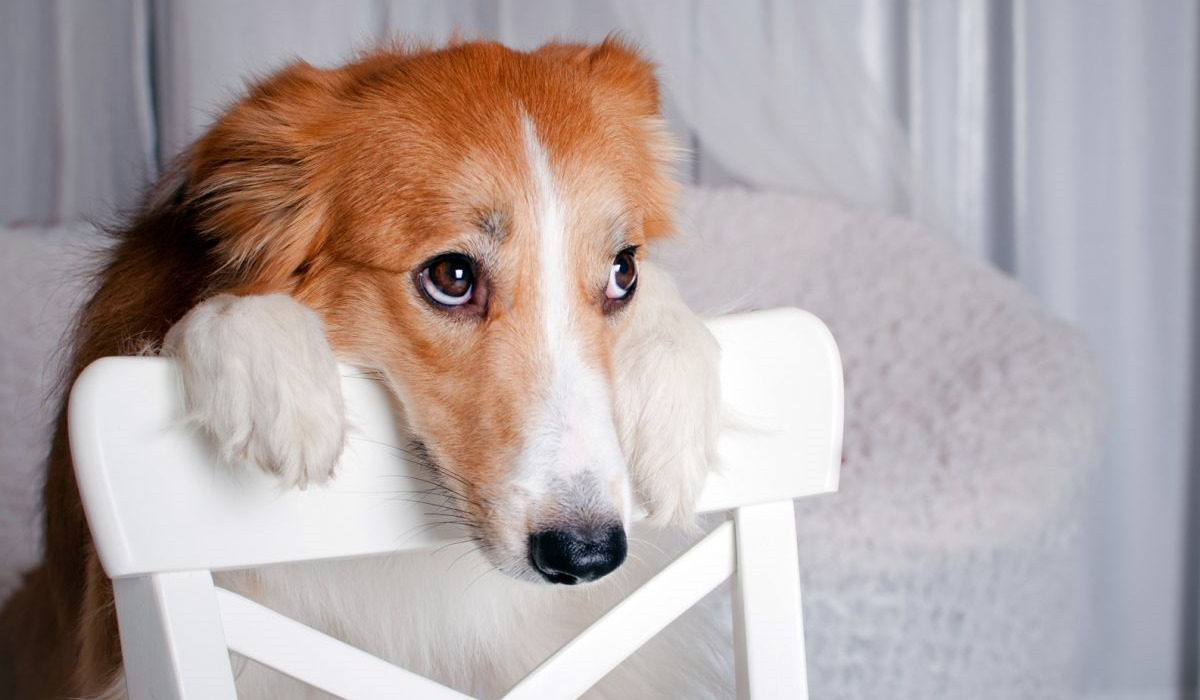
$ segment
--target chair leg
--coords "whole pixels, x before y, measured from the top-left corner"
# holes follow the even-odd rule
[[[114,587],[128,695],[132,700],[236,700],[236,692],[212,577],[206,570],[114,579]]]
[[[793,502],[789,500],[742,507],[734,511],[737,564],[734,607],[735,643],[738,697],[743,700],[808,700],[807,675]]]

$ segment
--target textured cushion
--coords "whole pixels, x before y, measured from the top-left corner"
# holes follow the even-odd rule
[[[1078,332],[1047,316],[1019,286],[987,265],[970,259],[923,228],[907,221],[859,212],[833,201],[741,190],[696,190],[687,195],[681,221],[686,238],[663,253],[693,308],[719,310],[801,305],[826,320],[839,344],[846,375],[845,459],[839,494],[797,503],[813,697],[838,698],[1056,697],[1069,692],[1078,633],[1079,485],[1097,445],[1100,398],[1098,372]]]
[[[1040,524],[1097,442],[1098,373],[1080,333],[1046,315],[1023,289],[993,268],[972,260],[910,221],[863,213],[833,202],[779,194],[726,189],[690,191],[680,220],[688,238],[663,253],[688,302],[697,310],[801,306],[824,318],[840,345],[846,376],[846,438],[842,493],[837,499],[816,499],[805,510],[845,512],[851,500],[860,522],[845,522],[836,544],[844,559],[848,549],[884,547],[872,555],[873,566],[896,564],[927,552],[1000,543]],[[870,526],[887,521],[885,532]]]

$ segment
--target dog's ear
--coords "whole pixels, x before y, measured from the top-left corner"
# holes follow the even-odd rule
[[[673,179],[674,166],[684,153],[667,128],[661,113],[661,99],[654,65],[623,39],[611,35],[598,45],[564,44],[549,44],[538,50],[538,55],[572,64],[587,73],[601,92],[599,100],[611,114],[622,114],[642,151],[629,164],[630,170],[637,173],[640,201],[638,205],[643,215],[643,233],[648,241],[668,237],[673,234],[674,209],[680,186]]]
[[[621,39],[610,36],[591,51],[587,59],[590,72],[636,116],[636,127],[646,154],[635,167],[643,168],[639,175],[643,234],[648,242],[674,235],[675,204],[680,188],[674,177],[674,167],[684,153],[669,131],[661,114],[661,103],[654,65]]]
[[[658,118],[661,111],[661,102],[654,64],[642,57],[636,49],[618,37],[610,36],[593,48],[587,58],[590,71],[607,86],[623,96],[645,116]]]
[[[646,59],[630,43],[615,35],[610,35],[599,44],[593,45],[555,43],[544,46],[537,53],[544,56],[573,63],[584,68],[607,88],[627,100],[643,116],[658,117],[661,109],[659,89],[654,64]]]
[[[322,120],[330,119],[329,108],[340,78],[336,72],[319,70],[305,63],[296,63],[251,88],[249,95],[234,105],[197,141],[187,155],[187,182],[184,194],[186,205],[193,211],[199,233],[213,242],[217,261],[224,269],[236,271],[240,287],[260,293],[286,290],[324,240],[329,198],[313,171],[314,154],[321,148]]]

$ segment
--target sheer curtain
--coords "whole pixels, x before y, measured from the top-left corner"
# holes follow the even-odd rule
[[[1174,698],[1180,681],[1195,691],[1195,542],[1189,540],[1187,524],[1194,437],[1195,293],[1197,286],[1195,215],[1197,148],[1197,5],[1189,0],[1146,2],[979,2],[910,2],[907,9],[910,112],[917,214],[951,231],[963,246],[1013,274],[1053,311],[1086,331],[1106,372],[1110,392],[1109,431],[1089,496],[1089,641],[1082,681],[1086,689]]]
[[[140,0],[103,0],[81,4],[67,0],[18,0],[0,3],[0,155],[0,223],[103,218],[113,206],[128,207],[155,169],[152,97],[147,6]]]
[[[1189,0],[1062,2],[1042,3],[1025,0],[815,0],[732,3],[615,1],[629,27],[635,27],[672,78],[666,82],[702,151],[747,185],[811,190],[920,218],[1020,280],[1055,313],[1086,331],[1106,371],[1110,392],[1109,431],[1089,495],[1089,630],[1081,686],[1088,691],[1174,697],[1181,682],[1195,689],[1196,544],[1187,528],[1196,420],[1195,290],[1199,288],[1196,245],[1197,5]]]
[[[1195,670],[1196,550],[1186,524],[1196,418],[1196,251],[1197,5],[1191,0],[1087,0],[1048,2],[1025,0],[670,0],[642,1],[464,0],[413,3],[400,0],[151,0],[17,0],[0,4],[0,53],[8,69],[0,70],[0,221],[102,218],[114,206],[127,206],[161,161],[184,146],[239,89],[244,75],[267,70],[296,55],[320,64],[337,63],[360,47],[397,34],[427,38],[483,35],[525,48],[554,37],[593,40],[617,29],[640,41],[661,65],[673,129],[699,152],[691,174],[697,180],[819,192],[867,207],[917,217],[1016,277],[1054,312],[1085,330],[1108,373],[1111,401],[1109,436],[1089,496],[1091,642],[1080,683],[1096,693],[1172,697]]]

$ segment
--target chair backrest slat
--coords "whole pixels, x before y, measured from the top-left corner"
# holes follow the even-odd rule
[[[336,481],[328,486],[282,492],[270,476],[253,470],[232,470],[219,462],[206,439],[184,421],[180,382],[171,360],[163,358],[103,358],[85,370],[73,389],[68,420],[78,480],[96,546],[107,573],[114,578],[166,571],[230,569],[297,561],[369,555],[438,546],[460,535],[452,526],[428,528],[428,509],[405,499],[407,494],[425,489],[428,475],[399,456],[400,437],[387,393],[378,381],[345,367],[343,386],[354,429]],[[723,432],[720,443],[721,469],[710,480],[700,499],[701,511],[728,509],[750,503],[805,496],[837,490],[842,422],[841,372],[836,347],[826,327],[811,315],[793,308],[724,317],[709,324],[722,346],[722,392],[738,426]]]

